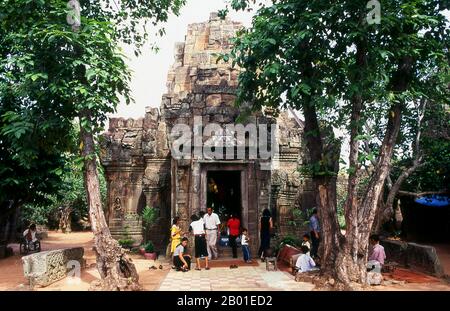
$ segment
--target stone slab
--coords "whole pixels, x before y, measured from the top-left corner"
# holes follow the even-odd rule
[[[75,268],[83,268],[85,265],[85,261],[83,257],[84,253],[84,249],[80,246],[75,248],[70,248],[46,251],[33,254],[22,257],[24,275],[30,282],[30,287],[37,286],[44,287],[49,285],[66,277],[68,272]]]

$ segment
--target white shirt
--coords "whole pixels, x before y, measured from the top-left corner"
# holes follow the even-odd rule
[[[195,235],[201,234],[205,234],[204,225],[204,223],[202,219],[200,219],[198,220],[193,222],[189,225],[192,227],[193,233]]]
[[[206,229],[217,229],[217,226],[221,224],[220,220],[217,214],[215,213],[210,214],[212,215],[206,214],[205,214],[203,218]]]
[[[311,246],[309,241],[303,241],[302,244],[302,246],[307,246],[309,250],[310,248],[311,250]],[[310,255],[310,251],[309,252],[308,250],[307,255]]]
[[[33,230],[27,229],[23,232],[23,236],[26,237],[26,234],[27,236],[29,230],[31,231],[31,233],[32,242],[36,242],[37,241],[36,236],[36,231],[32,231]]]
[[[177,257],[181,254],[184,254],[185,250],[184,246],[180,244],[180,245],[177,246],[174,252],[173,257]]]
[[[313,269],[316,265],[314,261],[310,256],[306,254],[301,254],[297,260],[296,265],[296,266],[299,270],[299,272],[305,272],[313,270]]]
[[[241,245],[249,245],[248,242],[248,237],[244,234],[242,234],[241,241]]]

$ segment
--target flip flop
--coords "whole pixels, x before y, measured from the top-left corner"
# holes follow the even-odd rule
[[[195,268],[195,270],[200,271],[202,270],[199,268]]]
[[[160,264],[159,269],[163,269],[163,266],[161,265]]]
[[[208,267],[206,267],[205,270],[210,270],[210,268]]]
[[[157,267],[156,266],[152,266],[148,269],[157,269]]]

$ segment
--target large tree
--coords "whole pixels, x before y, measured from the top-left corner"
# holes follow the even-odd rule
[[[133,0],[112,1],[106,0],[93,1],[85,0],[79,1],[81,9],[81,25],[67,24],[74,19],[68,17],[67,2],[62,0],[37,1],[21,0],[7,0],[0,3],[1,20],[0,43],[6,52],[3,57],[0,75],[5,77],[6,88],[20,88],[24,91],[15,95],[16,103],[22,110],[27,111],[32,107],[48,107],[48,114],[59,116],[61,126],[68,126],[76,118],[80,124],[79,144],[84,165],[84,178],[91,225],[97,258],[97,267],[102,280],[93,284],[92,289],[117,290],[140,290],[137,272],[131,260],[111,236],[103,211],[100,193],[95,150],[95,134],[103,128],[108,113],[114,112],[121,96],[128,102],[132,101],[129,86],[130,74],[119,47],[119,43],[134,44],[137,56],[147,39],[149,34],[146,29],[149,25],[156,26],[161,22],[166,21],[170,13],[177,14],[184,0],[141,1]],[[55,144],[61,141],[62,136],[59,128],[47,126],[56,132]],[[36,95],[28,101],[28,93]],[[77,6],[77,1],[71,1],[72,5]],[[158,29],[160,34],[164,33],[162,29]]]
[[[409,0],[384,2],[381,10],[380,23],[372,23],[371,14],[366,7],[368,1],[333,1],[275,0],[269,5],[261,4],[253,19],[252,28],[242,31],[235,40],[231,58],[235,64],[243,69],[239,77],[238,103],[250,103],[255,110],[270,106],[277,109],[291,107],[302,111],[305,121],[305,139],[311,161],[310,173],[314,181],[317,193],[317,204],[322,225],[322,242],[320,251],[323,275],[339,288],[350,288],[356,283],[365,283],[368,241],[387,177],[390,171],[391,160],[398,137],[404,115],[410,103],[421,98],[436,98],[434,94],[448,95],[447,86],[444,82],[444,75],[448,73],[448,22],[443,13],[445,1],[425,1]],[[347,197],[344,205],[346,233],[342,234],[339,227],[336,206],[336,167],[325,141],[326,137],[323,124],[346,131],[350,137]],[[375,155],[367,154],[360,142],[365,140],[364,124],[380,124],[381,140]],[[358,186],[358,177],[362,166],[371,156],[375,156],[369,179],[362,190]],[[246,9],[252,1],[235,0],[230,3],[234,9]]]

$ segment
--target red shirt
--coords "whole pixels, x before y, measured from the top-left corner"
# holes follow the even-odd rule
[[[229,227],[230,235],[234,236],[238,236],[240,233],[240,220],[237,218],[233,218],[228,220],[227,225]]]

